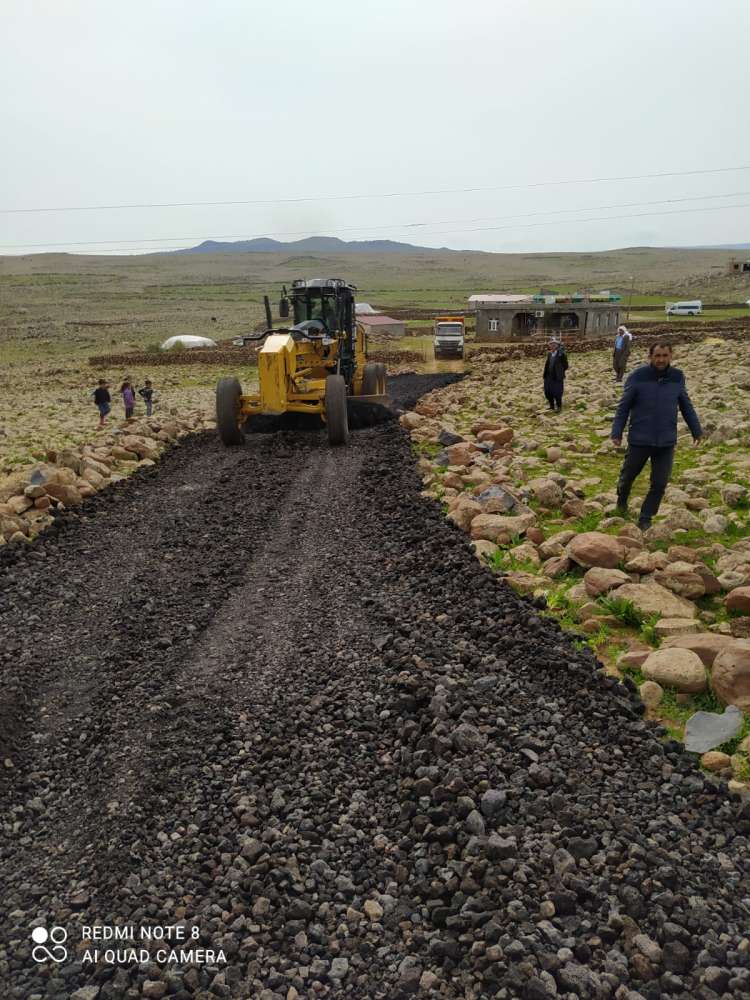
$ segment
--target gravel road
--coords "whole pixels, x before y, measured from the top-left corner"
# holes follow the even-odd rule
[[[393,423],[354,432],[349,448],[331,450],[320,433],[253,434],[243,449],[225,450],[213,436],[190,439],[153,468],[95,497],[26,551],[7,546],[0,553],[0,886],[0,995],[14,1000],[175,998],[485,998],[735,998],[750,993],[750,810],[696,770],[693,760],[643,719],[637,694],[603,675],[589,650],[577,651],[557,627],[478,564],[463,535],[424,499],[406,435]],[[34,961],[33,927],[66,929],[66,961]],[[174,947],[193,950],[184,961],[170,961],[143,937],[143,927],[170,927]],[[132,928],[132,938],[101,945],[96,965],[83,928]],[[395,379],[394,397],[407,404],[446,377]]]

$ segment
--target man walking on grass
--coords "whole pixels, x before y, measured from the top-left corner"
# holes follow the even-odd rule
[[[564,379],[569,366],[567,356],[560,340],[552,338],[549,343],[543,374],[544,393],[550,410],[558,412],[562,410],[562,398],[564,390]]]
[[[672,349],[668,342],[658,342],[651,345],[649,352],[650,363],[637,368],[628,378],[612,425],[611,438],[616,446],[620,447],[625,426],[629,418],[628,446],[617,486],[617,513],[623,516],[627,514],[627,504],[633,482],[650,459],[650,487],[640,511],[638,526],[643,530],[648,529],[658,510],[671,474],[677,435],[677,414],[679,409],[692,435],[694,444],[698,445],[702,436],[701,425],[687,392],[685,378],[681,370],[671,367]]]
[[[632,335],[625,325],[620,325],[618,328],[613,351],[613,363],[614,377],[615,381],[619,382],[623,379],[633,339]]]

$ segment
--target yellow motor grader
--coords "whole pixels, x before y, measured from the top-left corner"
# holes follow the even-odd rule
[[[279,305],[279,316],[288,319],[291,305],[293,326],[273,330],[269,303],[266,297],[267,331],[241,338],[243,342],[266,339],[258,355],[259,392],[246,395],[236,377],[221,378],[216,389],[217,430],[224,445],[238,445],[244,442],[246,424],[257,416],[281,416],[288,413],[316,415],[326,424],[329,442],[333,445],[346,444],[349,438],[350,414],[353,410],[369,422],[389,415],[385,365],[368,361],[365,328],[355,320],[355,287],[338,278],[294,280],[288,293],[285,287]]]

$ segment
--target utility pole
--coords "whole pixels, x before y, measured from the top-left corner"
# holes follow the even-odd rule
[[[631,276],[631,286],[629,295],[629,299],[626,318],[626,321],[629,322],[629,319],[632,301],[634,286],[634,276]]]

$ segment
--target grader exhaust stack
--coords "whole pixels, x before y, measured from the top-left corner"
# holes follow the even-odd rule
[[[258,416],[281,416],[288,413],[314,414],[326,423],[330,444],[347,444],[350,426],[374,423],[391,417],[390,402],[386,394],[386,365],[368,361],[365,328],[355,320],[355,287],[338,278],[294,280],[289,294],[285,287],[279,306],[279,315],[285,319],[293,309],[294,326],[273,331],[268,296],[265,301],[268,330],[252,339],[266,339],[258,355],[259,393],[244,394],[238,378],[221,378],[216,391],[217,428],[224,445],[238,445],[244,441],[246,423]]]

